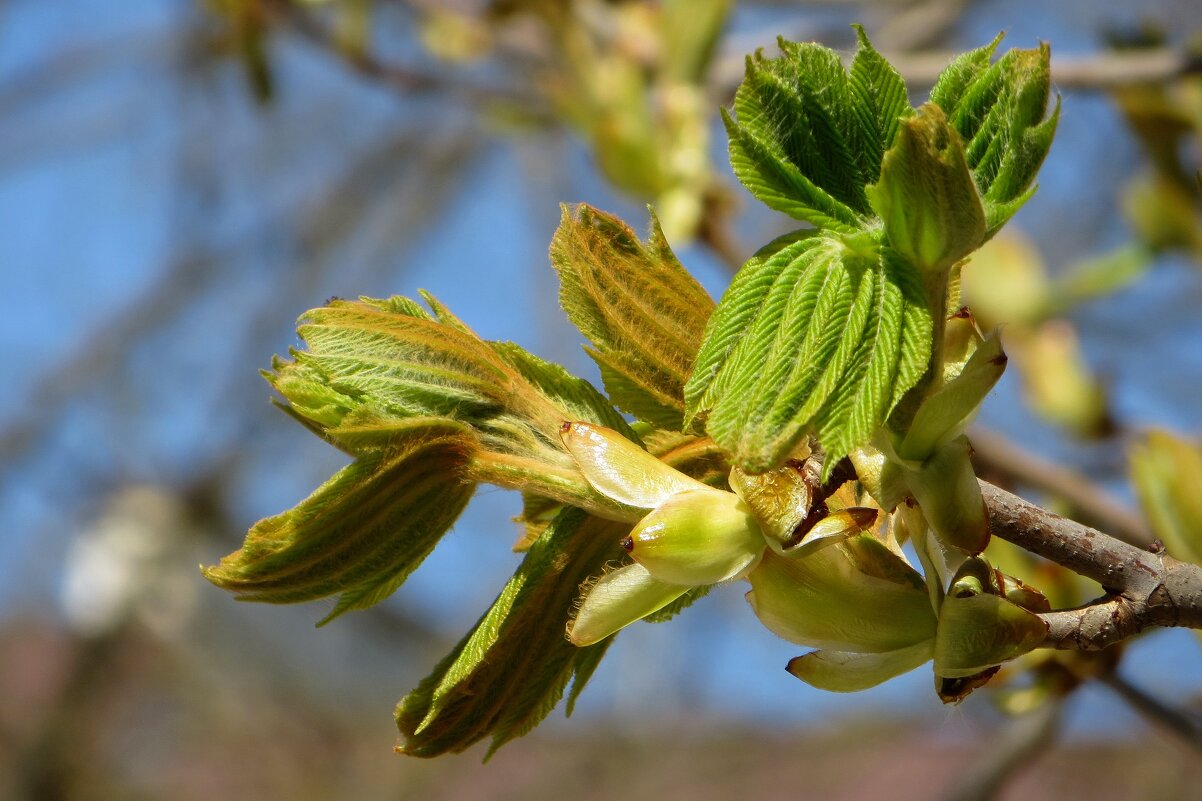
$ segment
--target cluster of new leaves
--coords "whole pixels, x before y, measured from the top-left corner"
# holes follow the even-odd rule
[[[331,615],[377,603],[396,589],[450,528],[480,482],[523,492],[524,560],[489,612],[396,710],[405,753],[431,757],[491,737],[494,748],[536,726],[573,682],[568,709],[619,629],[634,620],[666,620],[715,583],[747,577],[752,606],[765,625],[790,640],[820,649],[794,661],[791,671],[815,685],[843,691],[864,688],[933,658],[942,697],[961,698],[994,665],[1036,646],[1047,628],[1033,614],[1040,599],[975,557],[934,560],[941,548],[977,555],[989,534],[961,430],[1005,365],[997,337],[983,339],[967,314],[946,315],[957,262],[991,235],[1026,197],[1056,120],[1045,120],[1048,50],[1011,53],[990,65],[994,44],[958,59],[938,82],[929,104],[912,110],[901,78],[860,33],[860,46],[849,71],[823,46],[781,42],[781,58],[752,57],[728,121],[735,174],[763,202],[812,225],[767,245],[744,266],[717,307],[672,253],[655,220],[645,243],[619,220],[585,206],[565,211],[550,250],[567,316],[587,338],[608,395],[512,344],[484,341],[428,295],[432,314],[410,299],[336,301],[305,314],[298,331],[305,345],[266,374],[292,416],[353,460],[294,509],[255,524],[241,549],[205,571],[209,579],[250,601],[293,602],[339,595]],[[847,455],[871,497],[832,493]],[[912,537],[927,568],[925,577],[906,564],[898,543]]]
[[[783,58],[748,57],[746,78],[736,94],[733,116],[726,115],[732,165],[741,182],[764,203],[816,227],[773,242],[743,268],[712,318],[686,391],[687,420],[705,418],[706,430],[746,468],[758,472],[780,465],[804,436],[815,435],[828,454],[828,469],[887,423],[903,431],[913,410],[901,401],[933,372],[933,353],[941,344],[949,275],[955,264],[990,237],[1032,193],[1031,181],[1050,144],[1057,115],[1045,119],[1049,80],[1049,50],[1012,51],[990,65],[998,41],[958,58],[940,77],[927,104],[912,110],[902,77],[873,49],[860,28],[860,47],[847,72],[834,52],[817,45],[780,42]]]

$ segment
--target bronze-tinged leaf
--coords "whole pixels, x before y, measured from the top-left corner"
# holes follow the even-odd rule
[[[653,215],[648,242],[641,242],[633,230],[615,217],[583,204],[574,208],[564,207],[561,222],[552,242],[550,256],[561,282],[560,301],[570,320],[589,340],[588,352],[598,362],[609,398],[620,408],[660,428],[680,431],[684,408],[683,389],[700,345],[702,333],[715,303],[676,259]]]
[[[258,522],[249,532],[243,547],[203,572],[210,581],[246,600],[279,603],[303,602],[341,593],[338,603],[325,622],[347,610],[371,606],[391,594],[424,559],[459,516],[475,489],[464,477],[478,440],[466,425],[438,418],[415,418],[395,422],[389,434],[391,448],[366,452],[293,509]]]

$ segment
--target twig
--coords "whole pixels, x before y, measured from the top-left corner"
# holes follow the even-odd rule
[[[1188,75],[1202,72],[1202,59],[1188,52],[1171,48],[1108,52],[1085,56],[1052,56],[1052,84],[1061,90],[1106,91],[1130,85],[1167,82]],[[887,53],[887,57],[905,78],[908,86],[931,86],[942,71],[955,56],[951,53],[926,52],[922,53]]]
[[[1052,84],[1060,90],[1092,92],[1105,91],[1140,84],[1161,84],[1186,76],[1202,73],[1202,57],[1188,52],[1169,48],[1157,48],[1132,51],[1109,52],[1086,56],[1052,56]],[[890,51],[884,54],[904,78],[909,89],[932,87],[939,75],[955,57],[955,53],[930,51],[911,53]],[[715,73],[713,85],[719,88],[722,97],[731,97],[743,76],[743,59],[724,59]],[[771,40],[759,43],[763,46],[771,44]]]
[[[1038,756],[1055,740],[1059,729],[1063,699],[1053,698],[1026,714],[1011,719],[997,737],[991,739],[989,748],[976,760],[966,773],[954,780],[949,791],[942,797],[942,801],[987,801],[996,797],[1006,782]]]
[[[1100,650],[1152,627],[1179,627],[1202,628],[1202,566],[1174,559],[1165,554],[1142,550],[1106,534],[1046,511],[984,481],[980,483],[993,534],[1100,583],[1108,595],[1078,609],[1043,613],[1039,616],[1050,626],[1043,647],[1077,650]]]
[[[997,433],[975,426],[969,435],[974,451],[974,460],[988,471],[1005,477],[1015,483],[1057,496],[1070,504],[1081,522],[1104,529],[1127,542],[1144,548],[1155,540],[1142,517],[1123,505],[1086,478],[1075,472],[1045,459],[1012,443]]]
[[[262,7],[277,23],[285,25],[309,43],[340,58],[346,65],[362,76],[378,82],[404,95],[441,90],[452,96],[458,95],[472,103],[505,101],[524,106],[537,106],[540,100],[536,95],[516,91],[509,87],[467,84],[447,80],[447,71],[427,71],[384,61],[365,50],[352,50],[342,46],[333,38],[328,30],[310,15],[284,0],[260,0]]]
[[[1178,709],[1168,705],[1128,681],[1119,674],[1111,672],[1098,679],[1150,722],[1175,737],[1180,741],[1198,751],[1202,751],[1202,723],[1197,716],[1191,716]]]
[[[738,271],[744,263],[744,251],[737,243],[730,229],[730,206],[732,202],[728,195],[716,186],[706,193],[702,215],[697,232],[697,240],[709,248],[732,274]]]

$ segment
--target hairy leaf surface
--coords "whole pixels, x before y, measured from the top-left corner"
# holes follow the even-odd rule
[[[1033,194],[1032,182],[1050,147],[1059,116],[1059,99],[1050,117],[1046,113],[1050,90],[1050,49],[1045,42],[1032,50],[1010,50],[992,65],[990,60],[1000,41],[1001,35],[989,45],[958,57],[941,75],[931,93],[931,101],[941,107],[965,144],[965,154],[985,207],[987,238],[993,235]]]
[[[857,231],[871,215],[864,187],[879,176],[880,159],[895,135],[898,118],[909,113],[904,84],[897,72],[874,51],[862,30],[858,30],[860,45],[850,77],[834,51],[817,44],[778,41],[782,56],[771,60],[759,52],[747,58],[745,78],[736,93],[733,114],[723,113],[730,140],[730,158],[736,176],[757,198],[776,209],[824,229]]]
[[[613,637],[583,648],[572,645],[565,637],[565,629],[580,584],[623,555],[618,542],[628,527],[591,517],[576,509],[566,509],[531,547],[519,567],[492,607],[475,627],[417,688],[400,701],[395,715],[402,738],[401,753],[425,757],[464,750],[487,736],[492,738],[490,753],[508,741],[529,731],[551,711],[575,675],[577,684],[572,693],[574,699]]]
[[[712,299],[676,259],[653,216],[651,235],[646,245],[621,220],[582,204],[574,210],[564,206],[561,223],[551,244],[551,260],[561,280],[560,301],[569,318],[593,345],[587,350],[599,365],[608,395],[619,408],[664,429],[681,430],[684,405],[683,388],[700,344],[702,331],[714,307]]]
[[[926,371],[930,350],[931,322],[922,283],[913,266],[890,251],[871,246],[854,249],[835,237],[817,236],[794,242],[767,259],[753,259],[735,279],[711,320],[693,378],[686,390],[691,417],[705,414],[707,431],[747,472],[760,473],[779,465],[806,434],[815,434],[828,453],[828,468],[853,448],[865,443],[908,389],[914,386]]]
[[[341,593],[340,600],[325,622],[347,610],[371,606],[391,594],[424,559],[457,518],[474,492],[474,484],[466,479],[467,464],[477,443],[468,426],[429,417],[394,422],[389,432],[390,448],[367,451],[329,480],[294,509],[258,522],[249,532],[243,547],[204,572],[207,579],[247,600],[286,603],[306,601]]]

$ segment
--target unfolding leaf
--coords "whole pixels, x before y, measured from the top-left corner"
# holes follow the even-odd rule
[[[858,228],[869,210],[863,188],[868,179],[857,154],[866,136],[880,136],[880,128],[857,116],[847,75],[836,52],[816,44],[800,44],[779,40],[782,57],[768,60],[759,52],[747,59],[745,77],[736,93],[733,115],[723,112],[730,140],[730,157],[735,174],[750,191],[769,206],[823,228],[851,231]],[[878,141],[872,144],[884,150]]]
[[[883,153],[891,147],[902,119],[912,113],[905,84],[900,74],[872,47],[862,26],[855,25],[858,47],[850,69],[849,87],[857,148],[856,155],[859,162],[861,175],[865,183],[875,183],[879,178]]]
[[[269,379],[298,413],[321,426],[335,443],[339,443],[339,427],[348,411],[366,408],[382,419],[401,419],[414,416],[441,416],[468,423],[481,433],[487,447],[526,453],[531,445],[560,452],[559,463],[569,462],[558,441],[558,429],[565,418],[593,420],[633,437],[628,426],[588,383],[507,343],[486,343],[434,299],[427,297],[436,313],[433,318],[411,299],[396,297],[385,300],[335,301],[305,314],[297,331],[308,347],[292,353],[293,361],[277,360]],[[357,449],[370,444],[356,439]]]
[[[466,425],[435,418],[412,418],[395,422],[388,436],[390,447],[365,452],[291,511],[258,522],[252,527],[242,548],[203,572],[209,580],[246,600],[285,603],[306,601],[341,593],[339,602],[326,621],[347,610],[373,605],[392,593],[425,558],[458,517],[475,489],[466,478],[467,466],[478,441]]]
[[[748,472],[760,473],[781,465],[806,434],[815,434],[827,453],[827,469],[853,448],[865,443],[901,398],[925,373],[930,350],[931,321],[922,283],[912,266],[891,251],[858,242],[854,248],[838,238],[822,235],[793,242],[766,260],[749,262],[722,299],[707,331],[694,375],[686,388],[690,417],[707,413],[707,433],[734,454],[735,461]]]
[[[401,753],[424,757],[462,751],[486,737],[492,737],[491,753],[505,743],[528,732],[552,710],[575,675],[577,683],[590,677],[600,656],[594,651],[608,647],[608,638],[587,647],[576,647],[564,637],[579,585],[622,554],[618,543],[626,527],[585,515],[577,509],[566,509],[532,547],[490,610],[433,672],[397,704],[396,719],[402,738]]]
[[[419,415],[459,421],[471,427],[480,440],[469,469],[472,479],[531,492],[584,507],[611,517],[629,516],[629,512],[591,490],[557,436],[564,419],[583,419],[599,423],[638,440],[626,422],[591,385],[509,343],[486,343],[433,298],[427,296],[433,316],[409,298],[338,300],[304,315],[298,331],[308,348],[292,353],[293,361],[276,359],[268,379],[289,403],[288,411],[328,440],[354,455],[390,446],[389,437],[396,423]]]
[[[941,107],[964,142],[967,161],[984,201],[986,216],[986,237],[992,236],[1031,195],[1030,185],[1050,147],[1059,115],[1059,100],[1053,113],[1045,118],[1050,90],[1050,50],[1046,43],[1032,50],[1011,50],[991,66],[989,61],[1000,40],[1000,36],[989,45],[960,57],[942,73],[931,93],[931,101]]]
[[[898,455],[903,459],[925,460],[942,441],[963,431],[965,425],[1003,373],[1008,360],[1001,346],[1000,335],[995,331],[976,349],[958,374],[950,379],[924,402],[915,415],[898,450]]]
[[[715,304],[695,279],[681,266],[665,240],[654,216],[650,239],[645,245],[621,220],[582,204],[574,210],[564,207],[562,219],[551,246],[551,260],[561,280],[560,300],[569,318],[593,344],[588,351],[599,364],[608,394],[618,407],[661,428],[680,431],[684,407],[683,388],[701,341],[701,334]]]
[[[1153,430],[1147,433],[1131,450],[1130,462],[1132,479],[1144,511],[1157,537],[1161,539],[1172,556],[1202,564],[1202,451],[1196,444],[1166,431]]]

